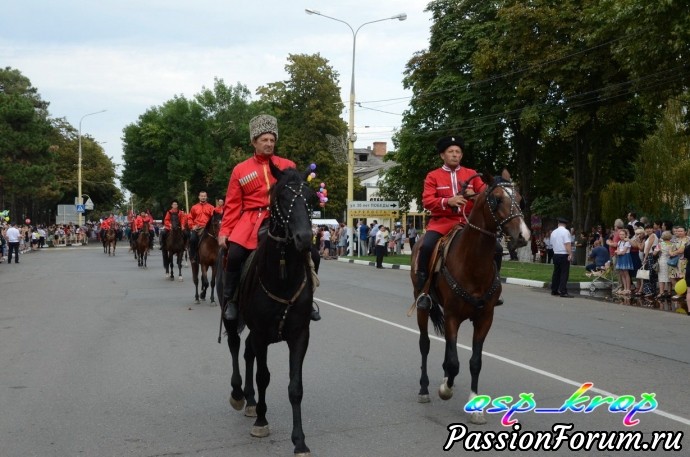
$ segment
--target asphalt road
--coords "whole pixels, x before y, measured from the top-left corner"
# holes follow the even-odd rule
[[[23,256],[19,265],[0,265],[0,456],[292,456],[290,405],[287,394],[287,346],[274,344],[269,350],[271,381],[268,392],[268,418],[273,433],[267,439],[252,438],[249,434],[252,421],[228,406],[230,363],[226,342],[216,344],[220,308],[193,304],[191,269],[184,269],[184,283],[165,281],[159,250],[153,253],[147,270],[140,269],[120,244],[116,257],[107,258],[99,247],[48,249]],[[487,414],[487,425],[470,425],[463,409],[470,393],[468,367],[471,323],[462,324],[460,343],[461,371],[452,400],[441,401],[435,393],[442,376],[443,340],[433,336],[429,364],[432,392],[431,404],[417,403],[420,358],[416,320],[405,315],[411,301],[410,273],[323,260],[317,295],[323,319],[311,326],[311,341],[304,367],[303,419],[307,442],[314,456],[409,456],[464,455],[468,441],[459,440],[444,453],[450,424],[467,424],[468,432],[514,430],[501,425],[502,414]],[[498,309],[486,344],[479,392],[493,398],[532,393],[537,408],[559,408],[586,381],[595,385],[586,395],[629,396],[630,406],[640,403],[643,393],[656,393],[657,410],[635,415],[641,422],[632,428],[622,425],[625,413],[608,411],[606,404],[589,413],[546,414],[533,411],[517,414],[522,432],[550,431],[556,423],[574,424],[574,431],[638,431],[649,442],[654,431],[690,432],[690,316],[578,298],[556,299],[541,290],[504,284],[505,305]],[[690,455],[688,437],[682,437],[680,451],[641,451],[631,455]],[[559,450],[520,452],[516,455],[576,455],[565,443]],[[606,449],[583,455],[623,455]],[[486,450],[482,455],[504,455],[509,451]]]

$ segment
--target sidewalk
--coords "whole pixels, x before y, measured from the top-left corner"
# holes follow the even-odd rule
[[[567,287],[568,291],[582,297],[598,299],[604,299],[610,297],[610,287],[607,287],[602,284],[595,284],[593,287],[591,282],[568,282]],[[550,283],[540,281],[517,278],[509,278],[501,277],[501,282],[505,284],[510,284],[543,289],[550,289]],[[375,267],[375,262],[362,260],[350,259],[341,257],[336,260],[342,262]],[[403,265],[383,263],[384,269],[405,270],[410,271],[411,267],[407,265]]]

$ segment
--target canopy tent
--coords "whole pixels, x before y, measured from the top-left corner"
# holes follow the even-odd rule
[[[315,225],[322,226],[320,225],[325,225],[329,227],[337,227],[339,226],[339,222],[335,219],[312,219],[312,224]]]

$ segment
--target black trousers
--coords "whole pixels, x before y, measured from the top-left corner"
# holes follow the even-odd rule
[[[552,293],[563,295],[567,293],[567,285],[569,274],[570,261],[567,254],[553,254],[553,260],[554,268],[552,276],[551,287]]]
[[[8,263],[11,263],[13,255],[14,251],[15,263],[19,263],[19,250],[20,242],[8,242]]]
[[[375,248],[376,258],[376,264],[377,268],[382,268],[383,258],[386,253],[386,247],[385,245],[381,246],[376,244]]]

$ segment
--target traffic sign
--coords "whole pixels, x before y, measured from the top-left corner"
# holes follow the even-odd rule
[[[94,204],[90,197],[89,197],[84,205],[84,208],[87,210],[93,210],[94,208]]]
[[[79,213],[84,213],[85,211],[85,205],[83,204],[77,204],[76,207],[76,211]]]
[[[382,210],[386,211],[399,210],[399,201],[350,201],[348,204],[348,209],[353,210],[353,209],[372,210]]]

